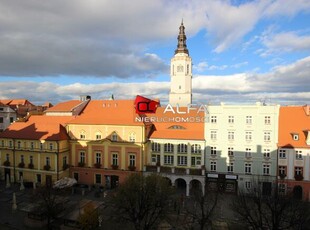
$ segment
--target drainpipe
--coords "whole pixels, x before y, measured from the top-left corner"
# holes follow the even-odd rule
[[[56,153],[57,163],[56,161],[57,165],[57,167],[56,165],[57,169],[57,182],[59,179],[59,141],[56,141],[57,149]]]
[[[15,146],[15,141],[17,140],[13,139],[13,172],[14,176],[13,174],[14,182],[15,184],[16,182],[16,160],[15,157],[16,159]]]

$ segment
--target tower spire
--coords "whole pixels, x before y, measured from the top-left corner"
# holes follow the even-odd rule
[[[175,54],[180,53],[184,53],[189,55],[188,49],[187,48],[186,41],[185,28],[183,24],[183,20],[182,18],[181,24],[179,28],[179,32],[178,39],[177,49],[175,50]]]

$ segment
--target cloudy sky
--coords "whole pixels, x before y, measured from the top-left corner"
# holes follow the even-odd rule
[[[193,101],[214,104],[221,102],[232,103],[252,103],[259,101],[283,104],[310,104],[310,0],[259,0],[255,1],[235,0],[135,0],[128,1],[112,0],[12,0],[8,1],[0,0],[0,98],[26,98],[37,105],[48,101],[55,103],[66,100],[77,99],[83,94],[91,95],[93,99],[108,99],[112,93],[116,99],[133,98],[138,94],[150,97],[160,98],[163,102],[167,101],[170,87],[169,65],[177,44],[178,27],[183,19],[186,30],[188,48],[193,61]]]

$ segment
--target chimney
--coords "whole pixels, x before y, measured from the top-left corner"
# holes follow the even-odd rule
[[[305,105],[304,108],[304,110],[307,116],[309,116],[310,114],[310,105]]]

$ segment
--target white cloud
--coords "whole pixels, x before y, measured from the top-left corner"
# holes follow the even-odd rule
[[[243,73],[231,75],[206,76],[200,75],[193,79],[193,100],[206,103],[210,102],[215,103],[219,102],[236,103],[253,102],[263,100],[271,101],[275,103],[290,104],[288,103],[301,104],[309,103],[310,99],[310,95],[309,91],[310,85],[309,77],[310,71],[310,56],[285,66],[277,66],[272,71],[263,74],[251,73]],[[118,83],[118,82],[99,84],[86,84],[78,83],[63,85],[47,82],[40,83],[32,82],[0,82],[0,98],[18,98],[23,97],[37,104],[41,104],[52,99],[52,103],[58,102],[71,99],[78,99],[80,95],[86,94],[91,95],[93,99],[108,99],[113,93],[116,99],[132,99],[138,94],[153,98],[158,98],[163,102],[167,102],[170,88],[170,82],[162,82],[148,81],[150,82],[132,83]]]

